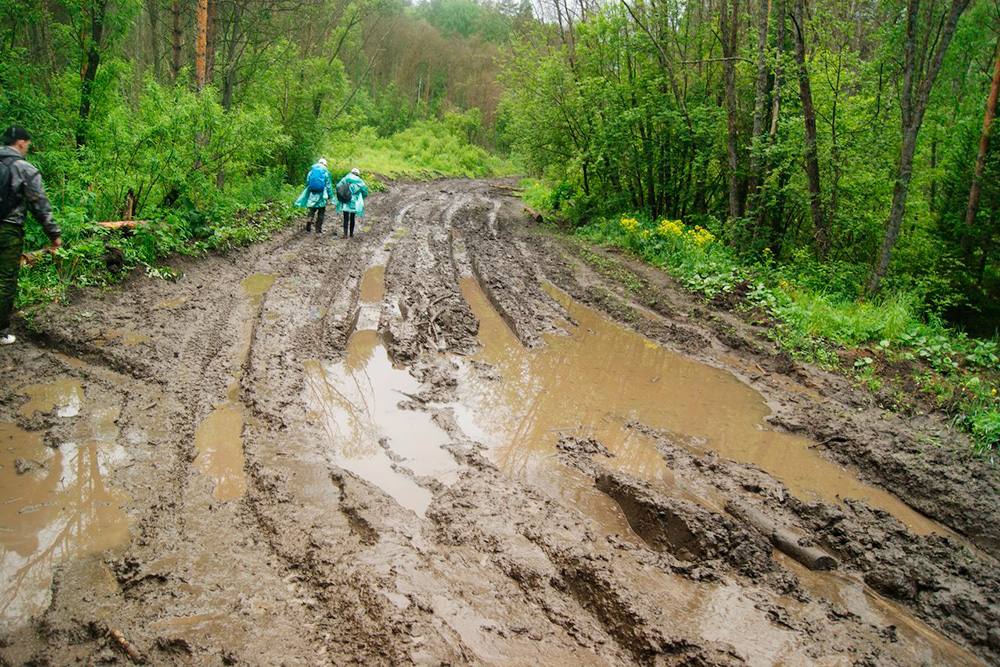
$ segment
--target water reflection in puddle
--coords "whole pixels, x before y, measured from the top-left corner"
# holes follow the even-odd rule
[[[417,484],[409,475],[394,468],[394,464],[410,471],[417,477],[428,476],[449,484],[457,464],[441,446],[449,442],[448,436],[423,412],[398,408],[398,404],[419,391],[419,384],[405,369],[395,368],[373,330],[356,331],[349,341],[346,359],[342,362],[324,363],[314,361],[306,363],[307,393],[306,399],[312,418],[319,421],[328,436],[330,461],[377,486],[403,506],[422,516],[431,502],[431,492]]]
[[[358,330],[349,338],[346,359],[329,363],[306,362],[306,401],[311,411],[310,417],[318,421],[326,433],[329,447],[327,452],[331,463],[347,470],[383,490],[404,507],[423,517],[432,499],[431,492],[417,483],[413,477],[430,477],[446,484],[454,482],[457,466],[451,456],[441,448],[450,440],[425,412],[400,408],[399,403],[418,393],[421,385],[403,368],[394,367],[376,332],[382,300],[385,294],[383,265],[375,265],[366,271],[361,281],[359,297]]]
[[[480,323],[480,337],[485,346],[478,358],[493,364],[503,382],[471,377],[470,410],[459,412],[461,424],[484,436],[494,458],[508,473],[553,467],[536,465],[554,455],[558,433],[580,434],[599,439],[616,457],[605,463],[649,480],[682,485],[684,480],[673,480],[649,438],[624,426],[633,419],[674,436],[678,443],[709,449],[734,460],[756,464],[786,484],[798,497],[839,503],[840,498],[856,498],[892,513],[917,533],[944,532],[942,528],[884,491],[862,484],[853,475],[808,448],[811,440],[767,429],[763,420],[770,412],[760,394],[726,372],[686,359],[607,319],[555,290],[550,290],[579,325],[566,336],[549,336],[545,348],[527,353],[494,312],[474,279],[463,280],[463,291]]]
[[[48,602],[53,569],[60,563],[121,545],[128,541],[128,520],[122,508],[130,499],[125,491],[107,487],[104,480],[111,470],[127,458],[124,448],[116,444],[119,409],[106,407],[80,412],[85,405],[82,386],[78,380],[65,380],[47,385],[35,385],[24,390],[31,398],[21,411],[29,416],[37,410],[63,416],[77,416],[73,429],[75,441],[61,443],[58,449],[48,448],[43,442],[44,432],[26,432],[11,423],[0,423],[0,617],[2,626],[13,627],[41,612]]]
[[[195,447],[198,452],[197,463],[202,473],[213,479],[215,486],[212,497],[222,500],[233,500],[241,498],[246,490],[242,433],[244,424],[242,405],[232,402],[215,405],[215,410],[200,424],[195,434]]]
[[[599,463],[649,480],[663,491],[705,503],[684,488],[684,480],[673,476],[650,438],[625,426],[631,418],[669,433],[680,444],[760,465],[799,495],[838,503],[838,496],[859,498],[889,511],[916,530],[926,532],[942,529],[888,494],[861,484],[849,473],[807,449],[808,440],[767,430],[762,420],[769,412],[761,396],[728,373],[685,359],[608,320],[556,291],[552,292],[579,326],[566,325],[568,336],[549,336],[545,349],[526,351],[492,308],[475,279],[462,280],[463,293],[480,322],[479,337],[484,346],[476,358],[494,365],[488,373],[469,369],[459,386],[471,389],[455,409],[460,426],[488,447],[488,456],[506,473],[522,477],[581,510],[605,530],[627,534],[627,523],[616,503],[593,490],[593,480],[559,462],[556,445],[560,436],[594,437],[616,455]],[[663,573],[633,572],[639,590],[645,591],[656,607],[697,628],[699,636],[733,644],[753,663],[803,662],[795,632],[787,632],[760,617],[758,603],[737,587],[695,584]],[[808,589],[880,627],[897,626],[915,663],[977,663],[972,655],[891,604],[873,597],[859,582],[846,582],[838,575],[812,573],[778,553],[779,560],[799,575]],[[829,654],[819,658],[823,664],[852,664],[852,658],[833,646]],[[781,603],[808,616],[798,603],[787,599]]]
[[[20,414],[30,418],[35,412],[47,413],[55,409],[57,417],[74,417],[79,415],[84,395],[81,380],[66,378],[51,383],[27,386],[18,393],[28,396],[29,400],[19,410]]]

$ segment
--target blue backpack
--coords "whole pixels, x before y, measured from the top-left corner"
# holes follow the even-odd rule
[[[307,186],[309,191],[315,193],[324,192],[326,185],[328,171],[320,165],[316,165],[312,167],[307,180]]]

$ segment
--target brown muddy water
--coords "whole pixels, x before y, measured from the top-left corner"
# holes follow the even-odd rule
[[[0,594],[0,626],[12,627],[39,613],[48,604],[53,569],[62,562],[126,545],[128,540],[128,521],[123,507],[130,499],[124,491],[107,486],[105,479],[110,470],[128,458],[124,448],[117,442],[119,408],[88,404],[83,387],[78,380],[64,379],[48,384],[27,386],[16,392],[30,398],[19,410],[27,418],[39,412],[72,421],[72,437],[51,448],[44,443],[45,431],[26,432],[11,423],[0,423]]]
[[[358,329],[350,336],[345,360],[334,362],[311,361],[306,363],[306,402],[310,410],[309,417],[320,424],[326,436],[328,460],[382,489],[404,507],[423,517],[432,499],[431,491],[415,482],[414,477],[430,477],[446,483],[454,481],[457,464],[442,447],[450,441],[447,434],[424,412],[405,409],[399,405],[419,392],[420,385],[405,368],[393,365],[374,328],[377,324],[381,301],[384,295],[384,266],[379,265],[366,270],[360,287]]]
[[[220,500],[237,500],[246,493],[245,464],[242,435],[245,422],[245,410],[240,395],[240,381],[251,344],[254,324],[259,315],[263,297],[275,282],[277,276],[270,274],[253,274],[242,280],[241,285],[251,307],[243,323],[230,365],[232,379],[228,386],[226,400],[213,406],[213,410],[199,425],[195,434],[194,443],[197,454],[196,462],[201,472],[214,483],[213,497]]]
[[[464,431],[488,447],[487,456],[509,475],[521,477],[576,506],[605,531],[636,539],[617,503],[595,490],[592,478],[559,462],[556,446],[560,435],[591,437],[603,443],[614,457],[595,457],[603,467],[620,470],[649,481],[662,492],[692,500],[721,512],[725,499],[698,495],[668,468],[651,439],[626,425],[633,420],[653,427],[699,454],[709,449],[731,459],[756,464],[785,483],[798,497],[838,502],[843,498],[858,498],[892,513],[917,533],[951,533],[882,490],[865,485],[849,472],[808,449],[812,441],[768,429],[762,419],[770,413],[761,396],[729,373],[684,358],[615,323],[553,288],[549,292],[565,307],[576,324],[564,323],[567,336],[547,336],[547,345],[538,351],[526,351],[490,304],[475,278],[464,278],[460,286],[480,324],[479,337],[483,347],[475,359],[491,364],[496,372],[484,377],[468,370],[459,385],[466,390],[454,413]],[[795,638],[777,642],[772,628],[747,627],[754,605],[738,587],[692,584],[679,579],[665,588],[662,578],[646,587],[698,628],[699,636],[732,643],[754,660],[769,663],[794,654]],[[895,604],[876,595],[859,580],[836,573],[813,573],[776,551],[775,557],[798,576],[804,587],[879,626],[894,626],[912,648],[914,663],[977,663],[972,655]],[[770,638],[758,646],[745,640],[757,632]],[[797,603],[784,599],[783,604],[797,609]],[[720,617],[732,622],[719,625]]]
[[[802,496],[835,499],[837,490],[889,508],[913,525],[923,519],[890,502],[881,503],[879,494],[806,448],[809,442],[765,429],[762,419],[769,412],[758,394],[726,372],[686,360],[557,293],[576,325],[567,324],[567,336],[551,336],[545,349],[526,351],[495,312],[473,278],[462,282],[463,292],[480,322],[479,337],[484,346],[476,359],[490,363],[502,380],[489,373],[484,379],[468,368],[459,384],[463,395],[452,407],[464,432],[488,447],[486,455],[508,474],[522,478],[589,516],[601,531],[637,541],[617,503],[595,489],[592,478],[560,462],[555,445],[560,435],[580,435],[601,440],[616,456],[598,461],[607,468],[618,468],[653,482],[661,489],[713,507],[717,503],[684,488],[684,479],[676,479],[649,438],[625,425],[631,419],[655,426],[696,450],[713,449],[733,458],[754,461],[757,456]],[[350,338],[346,358],[333,362],[308,361],[304,399],[327,438],[327,460],[374,484],[417,515],[424,516],[433,497],[424,477],[448,485],[456,479],[458,467],[442,448],[450,439],[423,411],[406,409],[406,401],[421,388],[405,368],[394,366],[374,329],[384,296],[383,267],[369,269],[362,280],[357,329]],[[731,643],[754,662],[765,664],[804,658],[796,633],[777,630],[758,613],[759,600],[736,585],[695,584],[679,576],[634,572],[635,586],[702,637]],[[872,594],[860,581],[841,576],[811,573],[788,561],[806,587],[881,626],[894,625],[911,648],[914,662],[962,662],[971,656],[894,605]],[[806,618],[813,612],[784,598],[781,603]]]
[[[493,365],[503,382],[466,378],[473,388],[457,417],[464,428],[489,447],[491,458],[508,473],[547,477],[558,487],[562,478],[576,476],[548,463],[555,460],[559,435],[589,436],[603,443],[615,456],[600,462],[606,467],[621,470],[664,486],[670,493],[693,499],[683,480],[674,477],[648,437],[626,426],[634,420],[660,431],[670,439],[699,453],[709,450],[736,461],[756,464],[786,485],[797,497],[837,503],[845,498],[860,499],[895,516],[916,533],[951,533],[888,493],[860,482],[853,474],[810,449],[811,440],[769,429],[763,420],[770,412],[761,395],[727,372],[685,358],[579,304],[551,287],[551,294],[565,307],[577,325],[566,324],[566,336],[549,336],[545,348],[527,353],[496,313],[474,279],[464,279],[461,288],[480,323],[480,339],[484,346],[477,358]],[[719,510],[709,497],[696,500]]]

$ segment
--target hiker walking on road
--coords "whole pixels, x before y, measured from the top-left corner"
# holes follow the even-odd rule
[[[31,143],[31,137],[25,128],[16,125],[9,127],[0,140],[4,144],[0,148],[0,345],[7,345],[15,342],[16,338],[9,330],[12,311],[17,292],[20,265],[23,248],[26,213],[29,209],[51,241],[52,253],[61,245],[61,230],[53,220],[50,203],[45,193],[39,170],[24,159]]]
[[[328,200],[333,196],[332,180],[327,165],[327,161],[321,157],[311,168],[306,177],[305,187],[295,203],[296,207],[308,207],[309,210],[305,232],[311,232],[313,223],[315,220],[317,234],[322,234],[322,228],[325,216],[325,210]]]
[[[355,217],[363,218],[365,198],[369,195],[369,189],[360,176],[359,168],[354,168],[338,182],[336,193],[338,202],[337,206],[338,210],[343,213],[343,234],[345,238],[349,235],[354,237]]]

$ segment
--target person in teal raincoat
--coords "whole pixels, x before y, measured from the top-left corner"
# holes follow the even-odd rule
[[[309,211],[306,228],[307,233],[312,231],[312,225],[315,220],[317,234],[322,234],[322,227],[325,215],[325,208],[333,193],[332,180],[327,167],[327,161],[321,157],[311,168],[307,175],[304,189],[293,205],[297,207],[308,207]]]
[[[345,183],[350,189],[351,201],[344,203],[338,198],[337,208],[343,215],[343,229],[344,237],[354,237],[355,218],[363,218],[365,198],[369,195],[369,189],[360,176],[359,168],[354,168],[338,182],[338,188]]]

